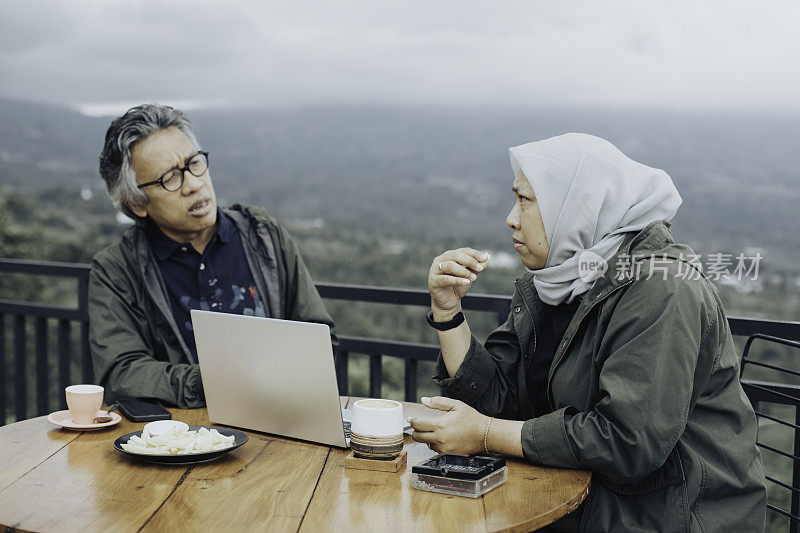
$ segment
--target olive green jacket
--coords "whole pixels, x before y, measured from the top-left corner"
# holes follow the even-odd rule
[[[534,419],[526,381],[525,360],[533,355],[542,306],[529,273],[517,280],[509,318],[481,344],[473,338],[467,356],[451,379],[440,357],[434,377],[445,395],[464,401],[487,415],[525,421],[522,430],[523,455],[533,464],[593,471],[589,495],[578,509],[552,525],[563,531],[763,531],[766,509],[766,492],[763,465],[756,441],[758,427],[755,414],[739,382],[739,360],[719,296],[713,285],[687,260],[694,252],[687,246],[674,243],[666,222],[656,222],[626,239],[604,275],[587,291],[552,360],[547,383],[547,395],[553,412]],[[625,267],[630,256],[640,271]]]
[[[173,318],[164,282],[142,227],[138,224],[125,233],[120,241],[97,254],[93,259],[89,282],[89,335],[95,378],[106,390],[106,402],[121,396],[154,398],[182,408],[203,407],[205,402],[199,366],[190,363],[189,352]],[[225,211],[239,230],[245,255],[259,296],[272,318],[324,323],[330,326],[334,350],[338,345],[331,317],[325,308],[296,246],[287,231],[261,209],[235,205]]]

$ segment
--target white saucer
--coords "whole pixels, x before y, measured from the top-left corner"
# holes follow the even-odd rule
[[[47,416],[47,420],[51,423],[60,426],[65,429],[84,431],[96,430],[115,425],[121,421],[121,416],[114,412],[108,414],[103,410],[99,410],[96,416],[110,416],[113,420],[103,423],[81,424],[73,424],[73,419],[69,410],[63,410],[51,413]]]

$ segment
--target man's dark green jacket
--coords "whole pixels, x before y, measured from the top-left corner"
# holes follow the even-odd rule
[[[675,244],[667,224],[659,221],[630,236],[583,299],[554,355],[547,382],[547,397],[553,412],[534,418],[525,373],[525,360],[534,354],[537,326],[542,327],[541,305],[530,273],[517,280],[508,320],[482,343],[473,340],[464,361],[451,379],[440,357],[435,376],[445,395],[463,400],[487,415],[525,421],[522,431],[523,453],[531,463],[555,467],[592,470],[590,493],[579,509],[552,525],[562,531],[645,531],[660,532],[763,531],[766,508],[766,490],[762,459],[756,444],[758,426],[754,412],[739,382],[739,360],[717,290],[688,260],[694,253],[688,246]],[[640,269],[624,268],[627,258],[639,256],[632,263]]]
[[[101,251],[93,259],[89,284],[89,322],[90,343],[96,379],[106,390],[106,402],[121,396],[155,398],[182,408],[203,407],[205,403],[199,366],[190,363],[189,352],[173,318],[164,282],[141,225],[137,224],[124,234],[121,241]],[[269,317],[329,324],[334,348],[338,345],[330,315],[326,310],[295,244],[285,229],[260,209],[236,205],[224,210],[238,228],[246,258],[260,298],[265,303]]]

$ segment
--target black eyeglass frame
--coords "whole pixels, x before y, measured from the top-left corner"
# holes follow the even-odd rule
[[[146,187],[158,184],[162,186],[163,189],[169,192],[173,192],[180,189],[184,183],[186,170],[196,177],[202,176],[207,171],[209,163],[209,151],[199,151],[188,159],[183,167],[173,167],[165,172],[157,179],[137,186],[138,189],[142,189]],[[168,174],[169,174],[176,170],[180,171],[180,182],[177,188],[173,189],[169,189],[164,185],[164,181]],[[205,156],[206,167],[201,174],[196,174],[189,169],[191,162],[199,155]]]

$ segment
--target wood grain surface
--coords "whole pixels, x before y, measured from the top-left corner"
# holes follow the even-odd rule
[[[59,451],[81,434],[81,433],[64,431],[45,420],[45,416],[20,423],[1,427],[2,435],[0,442],[0,492],[31,470],[40,464],[43,460]]]
[[[406,435],[407,466],[398,473],[344,469],[346,450],[249,431],[249,442],[215,461],[193,465],[156,465],[136,460],[113,450],[113,441],[121,435],[141,429],[145,424],[126,421],[99,432],[75,432],[59,429],[41,417],[0,427],[0,531],[130,531],[259,530],[282,531],[449,531],[529,531],[549,523],[575,509],[589,491],[589,472],[535,467],[522,461],[508,460],[508,482],[479,499],[470,499],[410,489],[411,467],[435,454]],[[210,425],[205,409],[185,410],[171,409],[174,419],[193,425]],[[404,404],[406,417],[431,412],[420,404]],[[356,399],[342,398],[343,406]]]

